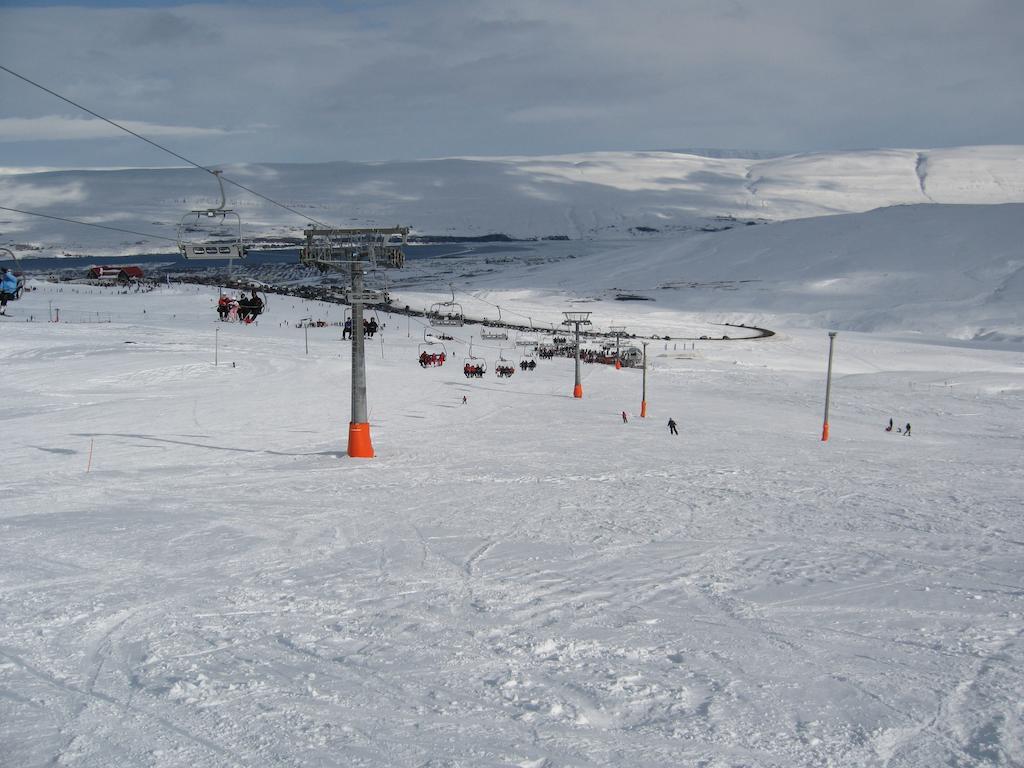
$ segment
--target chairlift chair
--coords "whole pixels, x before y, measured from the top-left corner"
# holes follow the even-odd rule
[[[16,291],[11,296],[11,300],[19,300],[24,290],[25,279],[20,268],[20,263],[14,252],[6,248],[0,248],[0,253],[8,255],[6,261],[13,262],[13,266],[4,265],[3,269],[11,268],[15,276],[17,283]]]
[[[488,328],[485,324],[481,330],[481,339],[494,340],[508,340],[508,333],[503,327]],[[500,306],[495,305],[498,311],[498,323],[502,323]]]
[[[495,364],[495,372],[498,377],[503,377],[507,378],[512,376],[515,371],[515,366],[511,361],[504,358],[503,351],[499,350],[499,357]]]
[[[474,356],[472,350],[472,338],[469,347],[468,355],[464,360],[464,375],[468,378],[481,378],[487,369],[486,361],[482,358]]]
[[[447,349],[443,343],[435,338],[429,336],[425,328],[424,333],[424,341],[418,345],[418,361],[422,368],[431,367],[441,367],[447,359]]]
[[[427,314],[428,319],[431,325],[435,327],[462,327],[464,324],[464,315],[462,306],[455,301],[455,296],[453,287],[449,286],[452,292],[452,300],[432,304],[430,309]]]
[[[218,182],[222,201],[217,207],[189,211],[182,216],[177,229],[177,240],[179,251],[186,260],[230,260],[246,258],[247,248],[242,241],[241,230],[241,219],[237,212],[226,208],[226,198],[220,170],[212,171]],[[196,240],[187,236],[191,233],[204,233],[206,237]],[[214,226],[224,228],[219,232],[211,231]],[[218,235],[227,239],[216,239]]]

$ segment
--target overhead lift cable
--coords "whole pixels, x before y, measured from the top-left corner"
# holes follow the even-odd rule
[[[200,164],[92,110],[0,64],[0,69],[25,82],[145,142],[200,170],[216,175],[215,171]],[[220,175],[224,181],[270,203],[301,217],[320,226],[327,227],[328,225],[293,208],[277,201],[253,189],[225,176]]]
[[[154,239],[166,240],[172,242],[177,243],[176,238],[167,237],[162,235],[147,233],[100,224],[85,222],[53,215],[13,208],[0,206],[0,210],[8,211],[20,214],[50,219],[78,225],[103,229],[146,237]]]

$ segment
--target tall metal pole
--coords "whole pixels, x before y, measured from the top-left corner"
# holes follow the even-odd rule
[[[349,457],[370,458],[374,456],[370,433],[366,394],[365,352],[363,322],[363,265],[358,261],[354,261],[351,266],[352,274],[352,328],[351,341],[352,345],[351,374],[351,415],[348,444],[348,453]]]
[[[821,441],[828,441],[829,437],[829,413],[832,372],[834,342],[837,332],[829,332],[829,351],[827,371],[827,377],[823,427],[822,436]]]
[[[575,325],[575,373],[574,398],[583,398],[583,392],[581,378],[580,351],[580,326],[592,324],[589,320],[590,312],[563,312],[565,319],[563,325]]]
[[[642,388],[642,398],[640,414],[641,418],[645,418],[647,409],[646,393],[647,371],[647,346],[649,342],[642,342],[643,348]]]
[[[620,353],[620,345],[621,337],[625,334],[626,328],[623,326],[611,326],[610,329],[611,333],[615,336],[616,340],[615,362],[614,364],[617,371],[622,368]]]
[[[581,378],[580,342],[580,322],[575,322],[575,373],[574,398],[583,398],[583,393]]]

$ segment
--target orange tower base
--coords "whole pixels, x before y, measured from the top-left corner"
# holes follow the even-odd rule
[[[828,441],[829,437],[829,425],[826,421],[823,425],[822,437],[821,440],[824,441]]]
[[[646,400],[642,400],[640,414],[641,418],[645,418],[647,414],[647,405]]]
[[[374,458],[374,453],[370,433],[370,424],[350,422],[348,440],[348,456],[355,458]]]
[[[574,398],[583,398],[583,389],[581,384],[574,385],[574,390],[573,394]]]
[[[615,369],[617,370],[621,370],[622,366],[620,359],[616,359],[615,364]]]

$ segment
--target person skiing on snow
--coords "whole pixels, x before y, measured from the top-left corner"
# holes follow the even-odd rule
[[[622,411],[621,415],[623,423],[628,423],[628,419],[626,411]]]
[[[888,425],[885,430],[887,432],[892,432],[894,426],[892,417],[891,419],[890,417]]]
[[[911,424],[908,422],[905,427],[904,434],[906,436],[910,436],[911,432]]]
[[[352,322],[351,318],[346,318],[343,329],[342,339],[351,338],[352,332]]]
[[[676,422],[670,417],[667,425],[670,431],[670,434],[674,435],[678,435]]]

